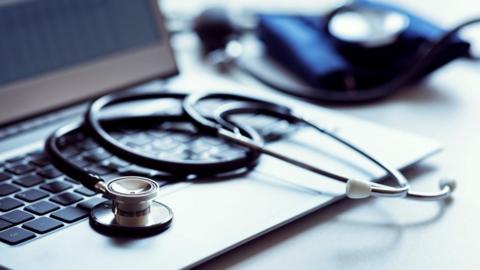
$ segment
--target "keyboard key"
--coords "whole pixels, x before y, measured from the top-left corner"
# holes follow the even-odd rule
[[[34,218],[34,216],[30,214],[20,210],[15,210],[0,216],[0,219],[2,219],[15,225],[18,224],[19,224]]]
[[[75,207],[68,207],[63,209],[62,209],[51,214],[51,218],[52,217],[59,220],[64,222],[71,223],[79,220],[88,216],[89,212],[83,209]]]
[[[2,219],[0,219],[0,231],[2,231],[13,226],[13,224],[9,222]]]
[[[139,147],[144,145],[150,142],[151,140],[148,136],[142,133],[138,133],[138,134],[126,136],[122,141],[125,144],[131,144],[131,145]]]
[[[96,150],[85,154],[83,157],[84,159],[89,161],[95,163],[99,162],[111,156],[110,154],[103,150]]]
[[[97,193],[85,187],[81,187],[74,190],[74,191],[85,196],[91,197],[92,196],[96,195]]]
[[[108,200],[102,197],[96,197],[94,198],[93,198],[78,204],[77,206],[87,210],[90,210],[97,205],[104,202],[108,201]]]
[[[9,163],[16,163],[21,161],[26,157],[22,156],[19,156],[15,157],[5,160]]]
[[[28,156],[30,156],[34,158],[43,157],[45,157],[45,152],[44,154],[43,150],[38,150],[28,153]]]
[[[41,177],[36,175],[28,175],[21,177],[13,181],[16,184],[20,185],[24,187],[31,187],[41,183],[44,182],[44,178]]]
[[[127,166],[131,164],[123,160],[119,159],[115,157],[116,158],[113,158],[104,164],[106,165],[106,166],[115,170],[117,170],[119,169]]]
[[[109,174],[114,172],[114,170],[113,169],[103,165],[95,165],[87,169],[94,174],[97,174],[101,176]]]
[[[36,236],[33,233],[21,228],[14,227],[6,230],[2,232],[0,232],[0,241],[12,245],[18,244],[27,240],[34,238]]]
[[[209,144],[205,143],[205,141],[201,140],[196,140],[196,141],[191,144],[190,144],[188,149],[191,153],[198,154],[199,154],[210,149],[212,146]]]
[[[75,133],[73,134],[69,134],[66,136],[65,137],[67,142],[70,143],[74,143],[79,142],[85,140],[85,135],[82,133]]]
[[[170,137],[165,137],[165,138],[153,140],[152,147],[157,150],[160,151],[165,151],[170,150],[180,145],[179,143],[175,141]]]
[[[40,202],[30,205],[24,208],[24,210],[28,211],[37,215],[43,215],[47,213],[51,212],[60,208],[59,206],[47,201],[40,201]]]
[[[2,198],[4,199],[0,199],[0,211],[1,211],[5,212],[21,206],[24,205],[22,202],[12,198]]]
[[[74,203],[79,201],[83,199],[83,197],[73,193],[66,192],[56,196],[50,198],[50,200],[56,203],[66,206]]]
[[[11,178],[11,175],[5,172],[0,172],[0,182],[7,180]]]
[[[226,149],[219,153],[214,155],[216,157],[219,159],[224,160],[229,160],[237,158],[239,158],[246,155],[246,151],[240,149],[234,148],[229,148],[231,149]]]
[[[82,158],[74,158],[76,159],[72,159],[71,162],[75,164],[77,166],[81,168],[86,167],[86,166],[91,164],[90,162]]]
[[[5,184],[0,184],[0,196],[5,196],[14,193],[21,190],[17,187],[13,185],[4,183]]]
[[[5,221],[1,219],[0,220],[0,231],[8,228],[12,226],[14,225],[9,222]]]
[[[67,146],[69,147],[62,148],[61,151],[62,155],[64,155],[66,157],[70,157],[76,155],[80,153],[80,152],[81,151],[76,148],[72,146]]]
[[[48,167],[38,170],[37,172],[39,175],[49,179],[51,179],[59,176],[63,174],[58,170],[53,167]]]
[[[74,184],[81,184],[79,182],[73,179],[68,177],[64,177],[64,180],[70,182]]]
[[[48,197],[48,193],[35,189],[30,189],[19,193],[15,195],[15,197],[25,201],[28,202],[32,202]]]
[[[25,223],[22,227],[37,233],[43,234],[49,232],[58,228],[62,227],[64,225],[62,223],[56,220],[46,217],[41,217],[31,221]]]
[[[49,162],[48,158],[44,157],[36,157],[38,158],[34,158],[29,162],[37,166],[42,167],[43,167],[50,164],[50,160]]]
[[[17,175],[22,175],[26,174],[35,170],[35,167],[31,166],[33,165],[25,164],[18,164],[9,167],[6,169],[7,171]]]
[[[171,134],[170,132],[162,130],[153,130],[149,131],[149,134],[152,135],[157,138],[162,138],[167,136]]]
[[[64,181],[56,181],[54,182],[53,182],[41,185],[40,188],[41,188],[48,191],[52,193],[58,193],[62,191],[66,190],[74,186]]]
[[[81,149],[86,150],[86,151],[94,149],[100,147],[91,139],[86,139],[81,142],[77,143],[77,147]]]
[[[193,140],[194,138],[195,137],[191,135],[186,133],[172,133],[170,136],[176,141],[183,143],[187,143]]]
[[[214,137],[201,137],[195,141],[199,141],[203,144],[207,144],[215,146],[219,146],[225,143],[224,140]]]

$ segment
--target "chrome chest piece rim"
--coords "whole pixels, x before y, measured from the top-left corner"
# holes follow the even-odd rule
[[[408,16],[395,11],[364,7],[357,7],[357,8],[341,10],[332,17],[328,23],[328,30],[332,36],[341,41],[362,46],[368,48],[373,48],[385,46],[394,43],[397,39],[408,27],[410,23]]]
[[[169,207],[159,202],[153,201],[158,195],[159,187],[156,182],[148,178],[133,176],[126,176],[111,180],[107,185],[106,194],[112,201],[107,202],[97,205],[91,210],[90,217],[90,222],[93,228],[105,234],[120,234],[128,236],[135,236],[156,234],[168,228],[173,218],[173,212]]]

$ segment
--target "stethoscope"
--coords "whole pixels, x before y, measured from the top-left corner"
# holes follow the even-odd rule
[[[406,69],[390,80],[386,82],[368,89],[358,89],[354,77],[348,74],[344,75],[344,90],[313,87],[306,84],[286,84],[274,78],[282,75],[275,73],[273,77],[269,72],[263,72],[251,66],[250,61],[244,61],[243,56],[249,54],[240,37],[243,33],[253,31],[251,24],[244,28],[232,21],[225,10],[211,9],[205,11],[194,20],[192,27],[200,39],[205,50],[207,62],[217,67],[222,72],[235,68],[247,74],[261,83],[279,91],[311,101],[318,102],[350,103],[370,101],[385,97],[414,82],[425,73],[439,57],[451,38],[457,34],[466,27],[480,22],[480,17],[462,23],[443,34],[441,38],[431,44],[420,46],[411,61],[411,65],[407,65]],[[410,26],[410,20],[408,16],[397,11],[380,9],[362,5],[360,0],[352,2],[335,8],[326,15],[324,30],[338,46],[348,51],[362,50],[361,54],[365,54],[365,48],[370,52],[387,48],[396,42],[400,36]],[[465,56],[471,59],[477,58],[471,54]]]
[[[259,162],[259,157],[264,154],[346,184],[346,194],[349,198],[356,199],[371,197],[393,197],[423,200],[440,200],[448,198],[456,187],[455,180],[449,179],[440,181],[440,191],[425,193],[412,191],[407,180],[402,173],[377,159],[334,133],[309,120],[285,106],[257,98],[227,93],[197,93],[188,95],[171,93],[126,92],[107,95],[99,98],[91,103],[85,115],[83,123],[70,124],[55,131],[46,141],[45,150],[52,163],[67,175],[77,180],[85,186],[111,200],[96,206],[90,212],[90,222],[93,228],[104,233],[118,235],[146,235],[158,233],[168,228],[173,218],[173,213],[170,208],[156,200],[160,186],[153,180],[145,177],[131,176],[119,177],[107,182],[101,176],[77,166],[62,153],[62,147],[69,136],[81,130],[90,136],[101,146],[116,156],[137,165],[165,172],[162,180],[171,181],[185,180],[189,181],[233,173],[249,171]],[[396,182],[398,186],[389,186],[369,181],[354,179],[331,172],[314,165],[272,149],[266,146],[262,137],[251,127],[243,123],[233,120],[233,116],[242,114],[266,115],[286,121],[292,125],[304,125],[330,137],[379,166]],[[105,128],[112,123],[130,124],[164,123],[170,121],[181,121],[193,124],[200,136],[219,138],[241,149],[244,154],[229,158],[218,160],[177,160],[155,156],[130,148],[114,138]],[[109,119],[101,119],[102,110],[111,106],[135,101],[153,99],[172,99],[182,103],[183,112],[178,114],[127,116]],[[222,100],[223,105],[218,107],[211,115],[206,115],[199,110],[201,103],[209,100]]]

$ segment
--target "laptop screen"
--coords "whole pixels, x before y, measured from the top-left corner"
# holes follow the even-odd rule
[[[147,0],[8,0],[0,3],[0,122],[23,117],[27,115],[51,109],[151,78],[168,76],[176,73],[176,67],[156,1]]]

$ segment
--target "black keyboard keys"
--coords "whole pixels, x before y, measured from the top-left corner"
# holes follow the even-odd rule
[[[9,229],[2,232],[0,232],[0,241],[12,245],[18,244],[27,240],[34,238],[36,236],[33,233],[21,228],[14,227]]]
[[[135,148],[135,147],[139,147],[144,145],[150,142],[151,140],[148,136],[142,133],[138,133],[138,134],[128,136],[123,139],[123,143],[127,145],[130,145]]]
[[[78,204],[78,207],[85,208],[83,209],[90,210],[97,205],[104,202],[108,201],[107,199],[100,197],[96,197]]]
[[[50,164],[49,160],[45,157],[38,157],[34,158],[29,162],[37,166],[42,167],[43,167]]]
[[[52,193],[58,193],[62,191],[66,190],[72,187],[72,185],[66,182],[62,181],[57,181],[42,185],[41,188],[48,191]]]
[[[106,166],[116,171],[120,169],[129,165],[131,164],[127,162],[119,159],[118,158],[114,158],[105,163],[105,167]]]
[[[11,175],[5,172],[0,172],[0,182],[7,180],[11,178]]]
[[[83,199],[83,197],[73,193],[66,192],[61,194],[59,194],[49,199],[54,202],[62,205],[65,206],[72,204],[79,201]]]
[[[81,184],[79,182],[73,179],[68,177],[64,177],[64,180],[70,182],[74,184]]]
[[[45,155],[43,151],[44,150],[38,150],[28,153],[28,156],[35,158],[39,157],[43,157]]]
[[[9,198],[2,198],[4,199],[0,199],[0,211],[6,212],[7,211],[14,209],[23,205],[24,205],[23,203],[15,199]]]
[[[15,210],[0,216],[0,219],[2,219],[13,224],[19,224],[34,218],[34,216],[30,214],[20,210]]]
[[[0,220],[0,231],[8,228],[12,226],[14,225],[9,222],[5,221],[1,219]]]
[[[26,157],[22,156],[15,156],[17,157],[10,158],[6,160],[6,162],[11,163],[16,163],[23,160]]]
[[[28,202],[32,202],[48,197],[48,193],[35,189],[30,189],[19,193],[15,195],[15,197],[25,201]]]
[[[44,178],[41,177],[36,175],[28,175],[21,177],[13,181],[16,184],[20,185],[24,187],[31,187],[41,183],[44,182]]]
[[[87,151],[90,150],[94,149],[98,147],[100,147],[91,139],[87,139],[80,142],[77,145],[77,147]]]
[[[35,170],[35,169],[36,168],[29,164],[18,164],[6,168],[7,171],[17,175],[22,175],[26,174]]]
[[[21,190],[17,187],[13,185],[4,183],[6,184],[0,184],[0,196],[5,196],[14,193]]]
[[[83,157],[87,160],[94,163],[99,162],[111,156],[111,155],[103,150],[95,150],[84,155]]]
[[[114,172],[115,171],[111,168],[104,165],[95,165],[87,169],[89,170],[89,171],[95,174],[103,176]]]
[[[71,162],[75,164],[77,166],[81,168],[85,167],[86,166],[91,164],[90,162],[82,158],[74,158],[76,159],[72,159]]]
[[[80,208],[74,207],[68,207],[63,209],[62,209],[53,213],[52,213],[51,217],[62,221],[67,223],[71,223],[79,220],[88,216],[89,212]]]
[[[74,191],[85,196],[91,197],[92,196],[96,194],[97,194],[97,193],[85,187],[81,187],[74,190]]]
[[[24,208],[25,210],[35,214],[38,215],[43,215],[47,213],[51,212],[60,208],[59,206],[47,201],[41,201],[34,204],[28,206]]]
[[[76,147],[72,146],[69,146],[61,148],[61,153],[67,157],[71,157],[75,155],[77,155],[81,152]]]
[[[23,225],[23,228],[25,228],[32,231],[37,233],[42,234],[49,232],[58,228],[62,227],[63,225],[62,223],[56,220],[46,217],[41,217],[34,220],[28,222]]]
[[[36,172],[39,174],[39,175],[49,179],[51,179],[59,176],[63,174],[62,173],[53,167],[47,167],[42,169],[41,169]]]

